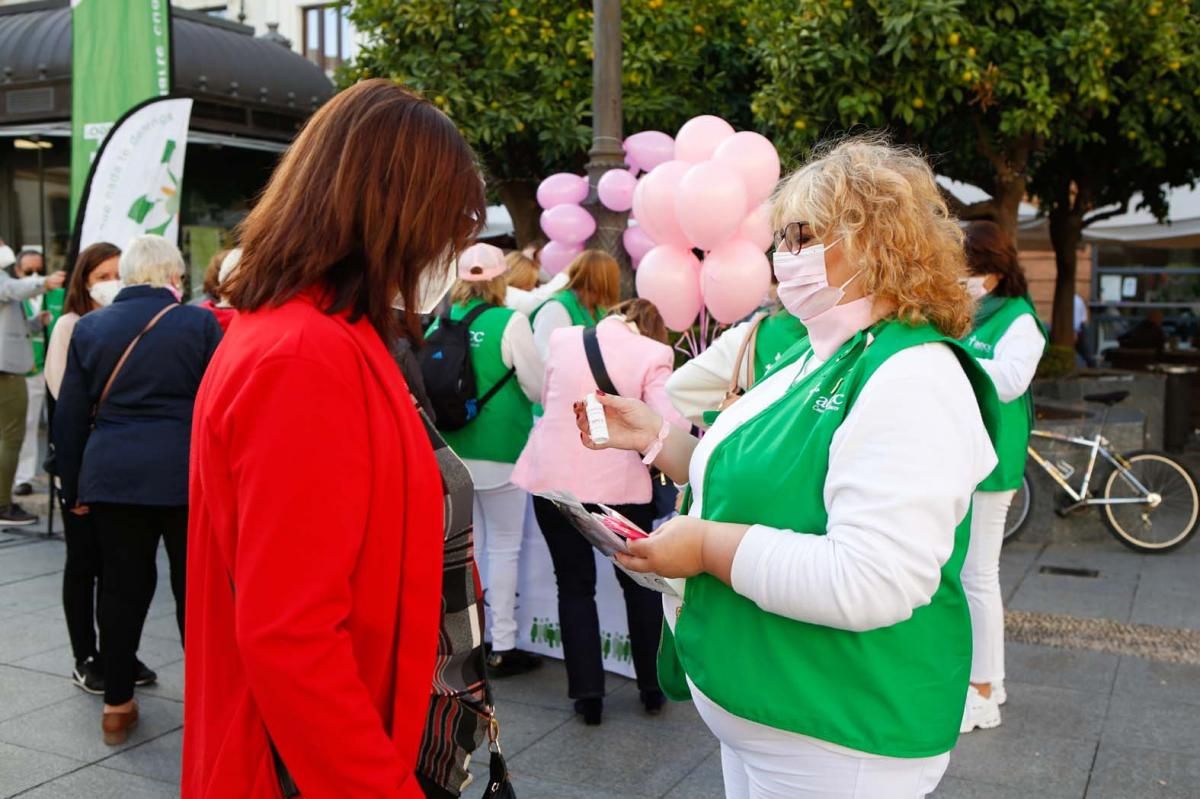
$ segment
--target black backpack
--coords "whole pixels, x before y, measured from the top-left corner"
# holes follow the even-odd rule
[[[484,394],[479,397],[471,357],[470,325],[483,313],[496,306],[481,304],[473,309],[460,320],[454,321],[447,315],[440,318],[436,328],[428,337],[418,356],[426,391],[434,411],[438,429],[448,431],[460,430],[477,417],[484,406],[515,374],[515,367]]]

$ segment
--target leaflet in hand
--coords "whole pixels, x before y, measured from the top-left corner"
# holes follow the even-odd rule
[[[655,591],[677,597],[682,597],[682,580],[669,580],[656,574],[635,572],[623,567],[613,556],[615,552],[628,553],[627,541],[650,536],[645,531],[613,509],[600,504],[601,512],[590,512],[577,497],[566,491],[552,491],[537,494],[553,503],[585,538],[637,584]]]

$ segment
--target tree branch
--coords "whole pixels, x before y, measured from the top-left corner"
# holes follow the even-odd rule
[[[1086,227],[1100,221],[1122,215],[1128,211],[1129,201],[1127,198],[1119,207],[1106,211],[1099,212],[1083,219],[1082,225]]]

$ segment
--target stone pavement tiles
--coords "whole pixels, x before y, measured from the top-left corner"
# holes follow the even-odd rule
[[[1200,795],[1200,664],[1147,659],[1124,652],[1040,645],[1035,641],[1009,644],[1006,719],[1001,728],[962,737],[936,799],[1080,799],[1179,799]],[[142,723],[125,746],[112,750],[101,743],[98,728],[101,700],[78,691],[67,678],[72,664],[59,602],[63,544],[30,533],[0,533],[0,797],[153,799],[177,796],[181,734],[183,667],[164,558],[160,560],[159,586],[139,654],[160,673],[159,686],[140,692]],[[562,664],[550,662],[537,673],[496,683],[504,747],[520,799],[621,799],[639,797],[698,799],[722,796],[718,746],[689,704],[673,704],[657,719],[643,715],[633,682],[611,676],[604,725],[590,729],[575,718],[567,697]],[[1052,621],[1063,614],[1135,625],[1156,624],[1200,631],[1200,545],[1194,543],[1165,557],[1144,557],[1105,541],[1077,547],[1017,543],[1005,549],[1002,577],[1011,608]],[[479,782],[467,790],[468,798],[482,793],[487,753],[479,752],[474,765]],[[1095,570],[1095,578],[1043,573],[1042,566]]]

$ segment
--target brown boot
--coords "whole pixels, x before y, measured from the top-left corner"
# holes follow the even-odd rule
[[[105,712],[102,717],[102,724],[103,736],[105,744],[111,746],[117,746],[126,742],[129,736],[130,730],[138,724],[138,707],[135,702],[131,709],[125,712]]]

